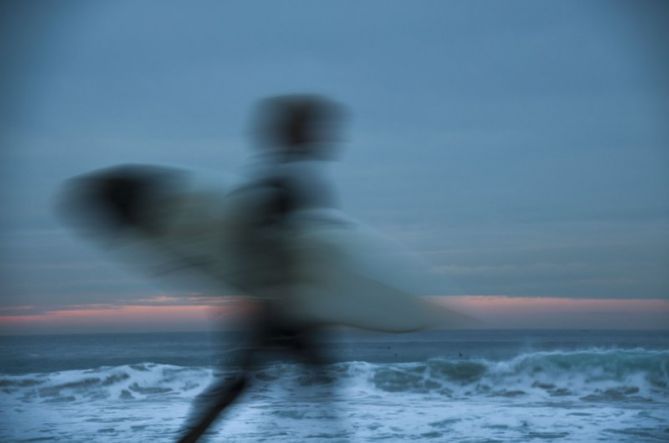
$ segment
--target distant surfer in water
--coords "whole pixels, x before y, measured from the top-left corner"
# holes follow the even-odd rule
[[[254,127],[260,146],[260,159],[248,183],[233,192],[254,203],[245,218],[247,222],[240,231],[238,244],[240,260],[248,260],[248,267],[242,263],[241,268],[257,270],[248,279],[249,291],[261,296],[247,325],[247,342],[226,365],[233,367],[232,374],[217,380],[197,397],[179,438],[178,442],[196,442],[227,407],[235,401],[250,383],[253,371],[269,351],[279,351],[290,354],[318,371],[323,371],[325,359],[317,347],[316,338],[320,325],[297,321],[285,313],[292,300],[290,289],[299,272],[297,260],[292,256],[290,243],[291,217],[302,210],[335,208],[336,202],[333,190],[321,172],[323,161],[332,157],[337,128],[342,116],[341,108],[326,98],[314,95],[291,95],[266,99],[259,105]]]

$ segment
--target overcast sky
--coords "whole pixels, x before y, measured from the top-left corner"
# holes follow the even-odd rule
[[[250,155],[248,118],[255,101],[269,95],[296,92],[320,92],[348,106],[351,115],[341,160],[332,166],[344,210],[395,237],[428,262],[439,294],[503,295],[587,298],[669,298],[669,54],[668,7],[662,1],[304,1],[228,1],[3,2],[0,28],[3,206],[0,217],[3,252],[0,269],[4,281],[0,303],[7,313],[19,305],[42,309],[85,304],[124,303],[156,292],[156,284],[115,263],[60,225],[52,213],[52,199],[62,180],[95,168],[126,162],[156,163],[233,172],[241,170]]]

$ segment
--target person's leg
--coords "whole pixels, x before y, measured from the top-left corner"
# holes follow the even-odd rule
[[[195,398],[188,417],[177,442],[179,443],[196,442],[211,426],[214,422],[244,391],[250,384],[252,377],[252,373],[257,363],[257,354],[261,352],[267,333],[263,326],[265,314],[265,309],[261,309],[252,320],[245,322],[246,332],[237,343],[238,347],[232,353],[228,353],[222,368],[222,372],[230,374],[216,379],[200,394]],[[227,348],[226,339],[220,345]]]
[[[233,379],[225,379],[209,387],[195,402],[202,402],[194,408],[197,410],[192,415],[192,421],[178,441],[180,443],[191,443],[196,442],[206,431],[216,419],[244,390],[248,384],[248,376],[243,373]]]

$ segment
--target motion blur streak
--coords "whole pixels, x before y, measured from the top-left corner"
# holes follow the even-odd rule
[[[209,288],[207,294],[235,293],[247,296],[254,307],[231,322],[244,332],[236,350],[227,356],[221,377],[197,397],[178,441],[195,441],[206,432],[224,409],[234,402],[253,380],[251,374],[264,363],[265,356],[281,351],[301,360],[324,389],[324,399],[332,397],[332,377],[324,370],[327,360],[320,337],[325,326],[342,325],[378,331],[409,332],[437,325],[452,327],[466,326],[470,318],[422,299],[417,268],[406,255],[392,243],[338,211],[336,193],[326,177],[324,162],[335,157],[334,144],[343,112],[339,105],[318,95],[297,95],[268,98],[258,106],[253,125],[259,159],[250,177],[234,185],[201,188],[194,176],[180,169],[140,165],[122,165],[71,179],[58,208],[67,220],[131,264],[140,265],[158,277],[189,276],[182,284],[203,284]],[[151,313],[151,309],[132,307],[116,312],[121,316]],[[178,311],[169,307],[156,309],[169,317]],[[83,313],[61,312],[60,316],[75,317]],[[191,314],[202,315],[198,307]],[[101,314],[91,309],[93,316]]]

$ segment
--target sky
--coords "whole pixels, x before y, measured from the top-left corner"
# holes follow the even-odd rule
[[[121,163],[163,164],[231,173],[243,170],[250,156],[249,114],[258,100],[271,95],[300,92],[322,93],[347,106],[351,117],[344,136],[342,158],[331,166],[344,211],[390,235],[424,260],[436,295],[464,304],[499,327],[669,327],[669,28],[669,7],[661,1],[294,1],[132,1],[102,2],[66,1],[50,4],[32,0],[3,2],[0,11],[0,131],[3,210],[0,214],[0,332],[122,329],[153,314],[157,329],[186,328],[202,323],[208,302],[180,289],[165,287],[114,261],[65,227],[53,214],[53,201],[64,180],[93,169]]]

